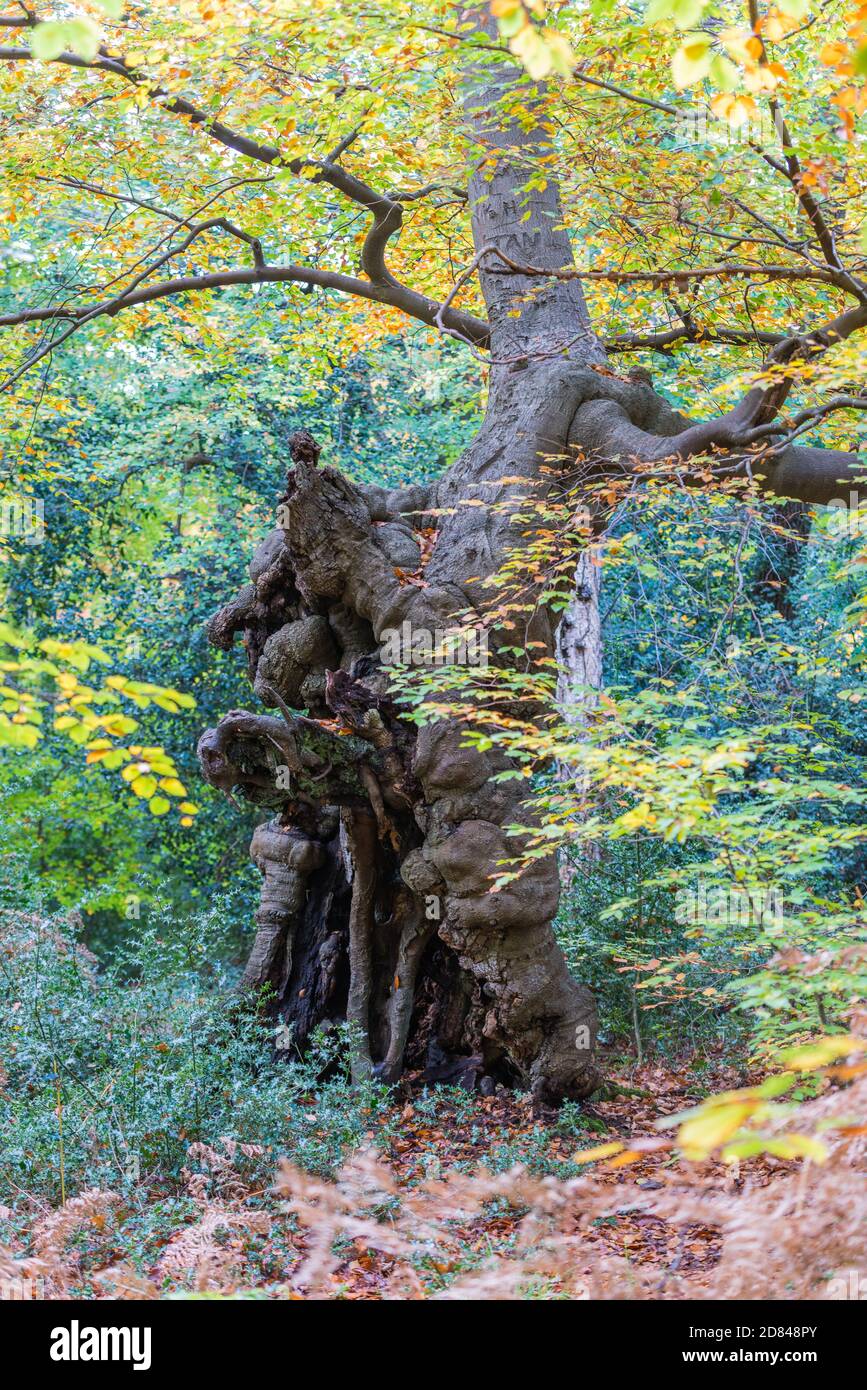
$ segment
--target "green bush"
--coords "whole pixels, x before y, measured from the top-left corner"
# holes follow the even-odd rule
[[[304,1059],[275,1060],[270,1027],[260,1004],[231,992],[235,972],[223,964],[226,940],[235,933],[230,904],[221,899],[207,911],[178,920],[165,905],[148,913],[146,921],[133,924],[106,970],[81,943],[77,919],[5,908],[0,917],[0,1013],[2,1017],[2,1172],[4,1189],[56,1201],[85,1187],[175,1192],[192,1142],[216,1143],[223,1138],[264,1147],[259,1160],[263,1182],[271,1182],[276,1156],[286,1154],[307,1169],[328,1173],[348,1146],[359,1143],[385,1108],[384,1088],[351,1089],[343,1061],[347,1046],[346,1029],[320,1033]]]

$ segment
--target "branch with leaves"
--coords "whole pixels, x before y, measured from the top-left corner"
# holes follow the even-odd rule
[[[92,669],[111,667],[112,658],[99,647],[83,640],[37,639],[31,634],[0,622],[0,747],[24,757],[46,738],[46,719],[50,719],[52,729],[84,752],[86,765],[119,772],[125,786],[158,818],[175,809],[183,826],[190,826],[199,808],[190,800],[171,756],[161,747],[127,742],[140,728],[139,720],[125,710],[125,704],[140,712],[152,706],[174,715],[195,709],[195,700],[185,692],[117,674],[106,674],[94,686],[83,679]]]

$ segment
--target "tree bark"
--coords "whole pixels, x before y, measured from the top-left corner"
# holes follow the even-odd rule
[[[596,693],[601,689],[603,674],[603,639],[600,608],[601,584],[601,566],[589,547],[583,550],[577,562],[570,601],[563,613],[556,636],[556,652],[560,668],[557,687],[557,704],[567,722],[579,730],[585,726],[597,701]],[[573,770],[564,766],[561,770],[563,776],[570,776]]]
[[[359,487],[318,462],[318,448],[308,435],[295,435],[280,529],[261,546],[251,566],[251,583],[209,625],[212,640],[226,647],[238,629],[243,631],[255,691],[282,719],[233,711],[199,745],[205,777],[231,794],[234,789],[279,811],[270,831],[257,833],[260,843],[292,844],[273,868],[266,862],[258,935],[247,982],[256,983],[266,970],[276,990],[280,1017],[294,1027],[298,1002],[292,991],[299,966],[299,897],[303,871],[308,912],[316,874],[333,857],[333,807],[339,807],[351,846],[328,937],[344,960],[345,1002],[340,1002],[362,1036],[354,1066],[396,1079],[403,1065],[422,1065],[429,1076],[472,1083],[486,1077],[531,1087],[541,1101],[588,1095],[598,1081],[593,1055],[596,1021],[592,998],[570,975],[550,925],[558,904],[558,875],[554,861],[537,862],[496,894],[490,890],[497,863],[515,853],[504,829],[520,816],[520,785],[492,779],[506,764],[499,755],[463,747],[457,722],[443,721],[416,729],[401,718],[388,697],[379,650],[391,632],[434,635],[455,626],[455,614],[469,610],[483,623],[491,596],[482,581],[498,569],[518,535],[508,502],[524,478],[530,497],[544,497],[551,485],[551,465],[568,459],[570,430],[582,387],[606,379],[588,370],[606,355],[591,331],[579,282],[551,281],[540,288],[494,268],[480,271],[491,324],[491,374],[487,415],[471,448],[432,489]],[[545,152],[542,128],[527,130],[508,108],[518,98],[527,101],[514,67],[501,63],[470,77],[465,109],[477,148],[470,188],[476,246],[499,245],[508,254],[559,268],[572,258],[555,186],[526,193],[527,161]],[[526,631],[554,654],[557,616],[539,604]],[[423,567],[419,531],[435,527],[435,546],[428,548],[422,583],[407,583]],[[343,987],[336,982],[322,1008],[333,1009]]]
[[[404,1067],[421,1068],[429,1079],[488,1085],[500,1080],[526,1086],[545,1103],[584,1097],[597,1086],[595,1007],[590,992],[570,975],[551,929],[560,891],[556,862],[538,859],[496,893],[491,888],[498,864],[516,853],[506,828],[522,819],[520,779],[496,780],[509,767],[501,754],[464,747],[461,724],[447,719],[415,728],[391,701],[382,656],[395,632],[434,639],[464,614],[484,626],[493,601],[485,582],[521,542],[520,499],[546,501],[579,477],[632,476],[656,460],[688,460],[735,448],[779,406],[780,390],[757,388],[729,415],[697,424],[673,411],[641,372],[624,379],[611,372],[590,323],[554,181],[527,180],[546,164],[545,90],[534,90],[507,59],[480,59],[467,81],[464,105],[474,153],[469,195],[491,356],[487,413],[475,441],[436,486],[394,490],[354,484],[319,461],[319,447],[305,431],[294,435],[279,528],[256,551],[248,584],[208,625],[212,640],[224,648],[242,630],[255,695],[278,716],[234,711],[201,738],[203,775],[230,795],[236,790],[276,813],[267,830],[258,830],[253,852],[265,876],[248,984],[272,983],[277,1013],[301,1047],[317,1021],[349,1017],[358,1035],[352,1071],[396,1080]],[[836,495],[854,456],[789,447],[768,459],[765,486],[779,494],[796,485],[812,501]],[[586,573],[559,645],[584,685],[598,684],[601,654],[596,577]],[[537,651],[556,655],[558,619],[538,593],[522,635]],[[377,259],[364,261],[372,281],[390,282],[382,258],[395,204],[372,204]],[[491,32],[487,9],[467,12]],[[725,468],[751,470],[728,455]]]
[[[588,727],[603,681],[603,637],[600,607],[601,569],[598,557],[588,545],[582,551],[577,562],[570,601],[563,613],[556,636],[556,652],[559,668],[556,697],[557,706],[567,724],[571,725],[579,736]],[[571,856],[576,851],[568,850],[560,854],[560,881],[564,890],[573,886],[577,864]],[[601,860],[598,843],[590,841],[582,844],[576,858],[581,867],[588,871]],[[581,769],[560,760],[556,769],[562,783],[574,785],[576,778],[582,777]]]

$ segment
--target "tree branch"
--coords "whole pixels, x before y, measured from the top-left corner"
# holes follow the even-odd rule
[[[593,86],[636,104],[639,104],[672,116],[677,117],[681,115],[681,111],[676,107],[660,101],[634,93],[609,82],[592,76],[577,68],[572,71],[572,77],[576,80]]]
[[[758,344],[764,346],[774,346],[787,340],[791,334],[724,326],[716,328],[683,325],[655,333],[621,333],[606,341],[606,351],[610,354],[646,349],[668,354],[674,344],[684,341],[699,345],[721,343],[742,346]]]
[[[697,280],[754,277],[790,281],[814,281],[838,285],[839,277],[835,271],[813,266],[804,267],[769,264],[724,263],[709,267],[668,269],[659,271],[583,270],[570,266],[554,269],[515,261],[495,246],[488,245],[478,253],[477,260],[490,256],[497,257],[503,266],[491,273],[510,274],[532,278],[550,278],[563,281],[574,280],[623,284],[638,283],[664,285]]]
[[[69,326],[58,337],[40,347],[13,376],[2,384],[6,387],[85,324],[99,317],[112,317],[128,309],[167,297],[233,286],[269,283],[294,283],[349,294],[395,308],[432,327],[437,326],[440,304],[394,281],[375,283],[336,272],[301,266],[274,266],[262,264],[244,269],[235,269],[176,278],[151,284],[141,284],[142,276],[135,282],[135,287],[89,307],[75,308],[66,304],[21,310],[0,316],[0,328],[40,322],[64,322]],[[488,326],[484,321],[458,311],[447,310],[443,318],[448,328],[466,341],[485,347],[488,340]]]
[[[387,242],[401,228],[403,212],[400,202],[377,192],[361,179],[342,168],[336,161],[355,138],[354,134],[341,142],[330,158],[323,161],[310,156],[284,161],[277,146],[267,145],[237,132],[213,118],[184,97],[170,94],[131,67],[121,58],[111,55],[103,48],[96,59],[89,60],[67,50],[49,61],[117,76],[146,92],[150,98],[161,101],[162,110],[185,118],[227,149],[266,165],[285,168],[315,184],[325,182],[371,214],[372,224],[362,248],[361,267],[374,284],[398,289],[399,283],[388,270],[385,260]],[[32,61],[35,57],[29,48],[0,47],[0,61]],[[425,297],[405,289],[405,294],[426,303]],[[477,330],[471,330],[469,337],[478,342]],[[358,293],[342,285],[345,292]],[[406,308],[415,318],[419,314]],[[426,316],[423,321],[433,322]]]
[[[737,440],[736,411],[712,421],[697,422],[673,434],[655,434],[632,423],[623,405],[611,399],[588,400],[575,414],[569,443],[584,455],[587,479],[620,473],[640,479],[647,476],[653,465],[669,466],[680,480],[690,486],[706,486],[710,475],[722,481],[744,478],[755,480],[763,492],[823,506],[843,496],[843,489],[867,469],[867,457],[854,452],[780,444],[752,451],[730,441]],[[696,459],[702,459],[701,466],[688,466]]]

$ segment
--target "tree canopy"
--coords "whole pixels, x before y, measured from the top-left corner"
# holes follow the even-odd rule
[[[466,73],[510,48],[534,78],[550,78],[542,98],[531,82],[505,97],[517,126],[542,122],[547,142],[542,156],[527,159],[524,199],[556,182],[576,267],[543,267],[581,277],[596,329],[614,360],[653,362],[673,403],[713,415],[738,404],[761,363],[780,400],[798,383],[784,421],[765,411],[733,435],[752,451],[813,439],[850,449],[858,431],[857,335],[865,320],[862,268],[863,172],[855,125],[864,100],[860,13],[835,4],[814,15],[800,0],[768,7],[690,3],[554,5],[495,2],[498,39],[475,25],[477,12],[446,3],[349,7],[338,4],[212,4],[76,7],[54,14],[4,14],[0,75],[12,122],[3,144],[3,216],[8,228],[6,303],[3,340],[7,398],[22,422],[46,378],[45,362],[73,332],[107,333],[118,350],[154,319],[175,341],[194,336],[217,356],[233,352],[233,324],[248,342],[248,317],[266,303],[311,366],[393,331],[406,314],[482,349],[486,340],[483,306],[471,271],[478,256],[503,257],[471,243],[464,171],[470,151],[461,102]],[[215,294],[225,289],[238,306],[230,320],[215,314]],[[15,289],[29,282],[39,265],[37,301]],[[708,400],[704,380],[712,363],[717,384]]]

